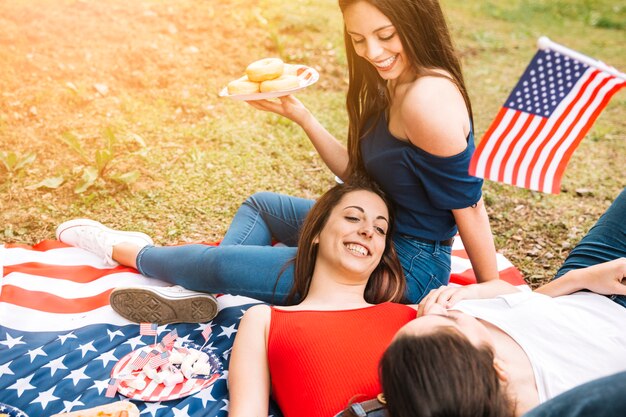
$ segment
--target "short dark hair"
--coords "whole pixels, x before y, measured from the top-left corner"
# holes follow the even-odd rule
[[[515,407],[501,385],[494,367],[494,353],[488,346],[476,347],[463,335],[454,329],[445,327],[428,335],[399,335],[385,352],[380,363],[381,381],[390,417],[511,417],[515,415]]]

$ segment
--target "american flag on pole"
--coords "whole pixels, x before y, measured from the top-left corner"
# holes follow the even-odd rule
[[[540,50],[536,54],[481,140],[471,161],[469,171],[471,175],[534,190],[558,194],[563,173],[574,151],[614,94],[626,84],[626,75],[601,63],[542,37],[539,41]]]
[[[146,351],[141,351],[137,357],[133,362],[131,365],[133,370],[135,370],[142,369],[148,362],[151,358],[152,358],[153,354]]]
[[[177,331],[178,330],[174,329],[163,337],[162,342],[162,343],[166,349],[171,349],[174,344],[174,343],[178,337]]]
[[[157,334],[158,325],[155,323],[140,323],[140,335],[156,336]]]
[[[149,366],[154,369],[158,368],[158,367],[168,363],[170,354],[166,351],[154,356],[149,360],[148,365]]]

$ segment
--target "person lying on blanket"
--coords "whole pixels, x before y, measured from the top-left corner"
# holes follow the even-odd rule
[[[416,317],[416,309],[396,302],[403,298],[405,282],[390,236],[393,229],[393,217],[383,196],[375,187],[363,184],[337,185],[322,196],[312,208],[303,225],[295,261],[294,284],[288,298],[298,304],[284,307],[257,305],[247,310],[241,322],[234,344],[229,369],[230,417],[266,416],[270,393],[285,416],[330,417],[344,409],[352,399],[369,400],[381,392],[378,377],[378,361],[396,331],[403,325]]]
[[[397,226],[393,238],[407,281],[406,300],[415,304],[431,289],[447,283],[450,275],[452,243],[457,230],[462,239],[479,282],[498,278],[496,252],[482,195],[482,180],[468,175],[469,162],[474,150],[473,116],[458,57],[438,0],[339,0],[338,5],[342,12],[349,79],[347,106],[349,117],[347,148],[324,128],[302,102],[290,95],[279,99],[250,101],[255,108],[279,114],[302,127],[323,160],[333,173],[344,180],[352,174],[365,172],[375,180],[395,204]],[[284,304],[292,285],[293,270],[288,268],[275,289],[276,279],[286,261],[295,256],[299,229],[314,201],[270,192],[261,192],[248,197],[238,211],[219,247],[194,244],[156,248],[148,236],[114,233],[95,222],[76,221],[62,225],[57,234],[58,239],[67,243],[96,250],[109,260],[137,268],[143,275],[164,280],[194,291],[243,295],[271,303]],[[211,300],[209,295],[187,293],[179,288],[172,291],[154,288],[119,289],[111,304],[125,317],[134,321],[170,322],[177,321],[199,322],[209,320]],[[200,308],[168,308],[167,303],[182,297],[193,300]],[[163,320],[153,319],[152,304],[160,306]],[[119,300],[126,300],[135,307],[128,311]],[[271,247],[273,238],[287,246]],[[82,228],[92,232],[74,233]]]
[[[400,303],[404,298],[406,283],[392,240],[394,225],[394,214],[385,195],[376,184],[361,177],[356,177],[344,184],[336,185],[317,200],[302,225],[296,257],[292,264],[293,282],[285,301],[291,306],[283,307],[255,306],[247,310],[239,326],[229,365],[229,417],[267,415],[270,393],[285,417],[303,416],[326,417],[334,415],[346,407],[351,400],[361,401],[375,398],[381,391],[378,375],[378,361],[397,330],[416,317],[417,309]],[[284,277],[277,274],[279,283]]]
[[[611,206],[569,255],[553,280],[533,292],[520,290],[502,281],[475,284],[458,288],[445,287],[432,291],[419,306],[419,317],[402,328],[384,355],[381,364],[381,378],[390,417],[441,416],[518,416],[565,391],[594,379],[626,370],[626,211],[626,188]]]

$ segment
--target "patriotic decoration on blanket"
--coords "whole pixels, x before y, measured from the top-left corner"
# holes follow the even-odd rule
[[[572,154],[614,94],[626,84],[626,75],[597,61],[552,42],[546,38],[539,38],[539,50],[536,54],[480,142],[472,159],[469,171],[471,175],[530,189],[555,194],[560,192],[561,179]]]
[[[115,397],[119,383],[119,380],[116,378],[111,378],[109,381],[105,394],[106,397],[111,398]]]
[[[133,357],[130,353],[154,343],[154,336],[141,335],[139,325],[127,321],[116,314],[108,304],[108,296],[114,287],[133,285],[169,285],[163,282],[141,276],[135,270],[119,266],[111,269],[93,254],[55,241],[44,241],[33,247],[17,245],[0,245],[0,402],[22,410],[31,417],[42,417],[65,411],[74,411],[124,399],[118,392],[111,398],[106,397],[113,369],[124,357],[130,367],[143,366],[152,356]],[[232,345],[240,319],[246,309],[258,301],[244,297],[225,295],[218,297],[220,312],[213,322],[157,326],[156,332],[160,341],[166,334],[177,335],[177,343],[193,343],[220,359],[224,369],[223,375],[206,387],[183,398],[167,401],[135,402],[144,417],[226,417],[228,406],[226,379]],[[460,239],[456,239],[453,249],[452,282],[462,285],[476,281]],[[524,283],[519,271],[502,256],[498,254],[498,267],[502,278],[519,285]]]
[[[156,323],[141,323],[140,326],[140,335],[144,335],[155,336],[157,335],[157,329],[158,327]]]

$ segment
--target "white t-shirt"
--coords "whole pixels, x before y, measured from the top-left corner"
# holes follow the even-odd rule
[[[526,353],[532,365],[541,403],[569,389],[594,379],[626,370],[626,309],[604,296],[588,292],[578,292],[570,295],[553,298],[542,294],[524,291],[484,300],[465,300],[458,303],[453,308],[489,322],[498,327],[514,339]]]

